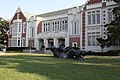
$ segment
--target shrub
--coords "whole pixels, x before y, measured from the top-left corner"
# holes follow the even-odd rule
[[[25,49],[30,49],[29,47],[9,47],[5,50],[8,51],[21,51],[21,52]],[[35,49],[37,48],[33,48],[33,46],[31,49]]]
[[[111,50],[107,52],[90,52],[86,55],[90,55],[103,56],[120,56],[120,50]]]

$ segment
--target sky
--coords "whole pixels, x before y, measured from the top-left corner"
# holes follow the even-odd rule
[[[23,10],[22,11],[30,13],[35,15],[44,13],[49,12],[55,11],[58,10],[72,7],[76,5],[80,5],[84,4],[87,0],[0,0],[0,17],[4,18],[5,19],[11,19],[14,15],[18,7],[19,7]]]

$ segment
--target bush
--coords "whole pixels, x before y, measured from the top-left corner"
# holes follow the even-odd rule
[[[109,56],[120,56],[120,50],[111,50],[105,53],[108,55]]]
[[[100,56],[120,56],[120,50],[111,50],[107,52],[91,52],[87,53],[87,55],[91,55]]]
[[[5,50],[8,51],[18,51],[19,52],[20,51],[21,52],[25,49],[30,49],[29,47],[9,47]],[[35,49],[37,48],[33,48],[33,46],[31,49]]]

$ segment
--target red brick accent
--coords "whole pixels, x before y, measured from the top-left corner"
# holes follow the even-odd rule
[[[40,22],[37,27],[37,33],[41,33],[42,31],[42,22]]]
[[[23,39],[23,45],[25,48],[26,44],[26,39]]]
[[[11,21],[11,24],[14,22],[12,21],[17,19],[17,14],[19,14],[19,19],[22,19],[22,22],[25,22],[26,21],[26,17],[24,16],[22,12],[17,12],[19,13],[16,13]]]
[[[102,0],[89,0],[87,4],[90,5],[88,4],[93,4],[102,2]]]
[[[22,37],[26,37],[26,33],[24,33],[23,32]]]
[[[85,44],[85,12],[83,12],[82,17],[82,47],[84,50]]]
[[[77,46],[80,47],[80,37],[70,37],[69,40],[69,45],[72,46],[72,42],[77,42]]]

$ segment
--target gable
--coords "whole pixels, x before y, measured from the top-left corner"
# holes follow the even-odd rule
[[[13,21],[17,19],[18,16],[20,20],[21,18],[23,23],[24,22],[26,21],[26,17],[24,16],[22,12],[17,12],[16,14],[15,12],[15,16],[14,14],[12,21],[11,19],[11,23],[12,25]],[[19,16],[16,15],[20,14],[19,15]]]

